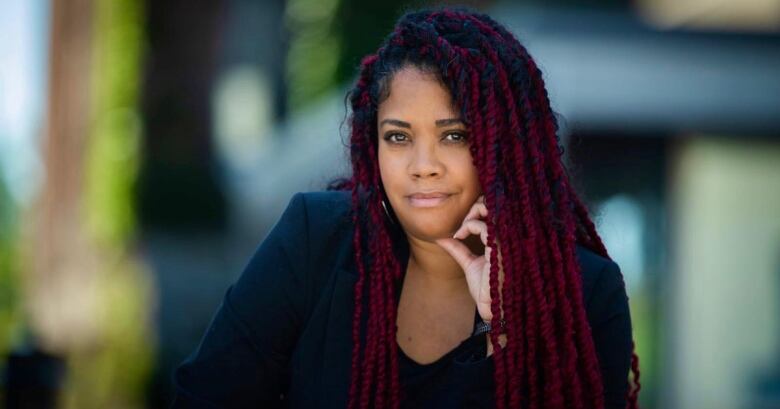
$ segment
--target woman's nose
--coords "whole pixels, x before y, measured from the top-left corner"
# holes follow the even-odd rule
[[[427,144],[418,144],[415,148],[411,159],[410,168],[410,173],[414,178],[418,178],[440,176],[443,172],[444,167],[436,151],[435,147],[429,146],[424,146]]]

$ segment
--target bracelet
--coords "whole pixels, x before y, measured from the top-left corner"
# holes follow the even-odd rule
[[[490,322],[485,321],[481,321],[476,324],[474,332],[472,336],[480,335],[492,331],[492,327]],[[506,327],[506,323],[504,319],[499,319],[499,328],[503,331]]]

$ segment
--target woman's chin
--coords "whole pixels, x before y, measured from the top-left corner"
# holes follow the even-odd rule
[[[442,238],[449,238],[454,234],[458,226],[455,226],[451,228],[442,228],[442,226],[449,226],[452,224],[448,221],[442,221],[437,223],[432,217],[431,219],[425,220],[415,224],[414,230],[415,236],[426,239],[431,241]]]

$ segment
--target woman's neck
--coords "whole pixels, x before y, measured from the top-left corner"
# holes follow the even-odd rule
[[[412,237],[408,237],[409,247],[409,257],[407,273],[411,271],[420,285],[422,285],[431,291],[456,292],[468,291],[468,287],[463,270],[447,251],[434,242],[427,241]],[[476,255],[482,254],[484,248],[478,236],[472,235],[463,241]]]

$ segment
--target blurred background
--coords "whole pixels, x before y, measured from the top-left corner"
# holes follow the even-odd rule
[[[330,178],[348,174],[344,97],[361,56],[374,51],[403,10],[433,3],[404,1],[298,0],[155,1],[151,0],[7,0],[0,3],[0,399],[5,407],[119,408],[165,408],[171,400],[171,372],[196,346],[222,297],[295,192],[323,189]],[[780,408],[780,1],[776,0],[541,0],[468,2],[508,26],[528,48],[541,67],[560,123],[566,161],[612,257],[621,267],[627,283],[641,373],[640,403],[643,408],[702,409]]]

